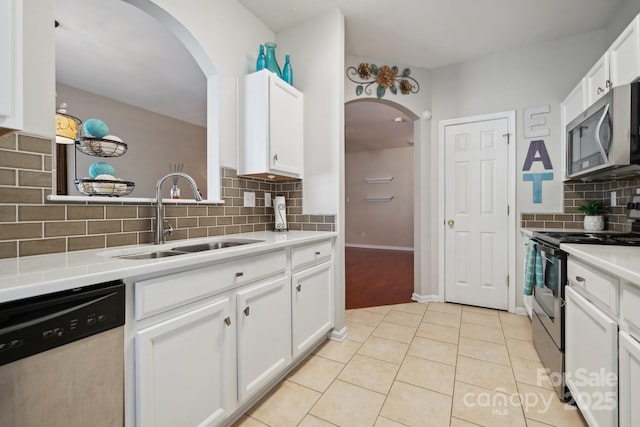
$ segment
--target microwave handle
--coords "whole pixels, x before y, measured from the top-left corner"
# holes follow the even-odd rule
[[[596,126],[595,133],[595,139],[599,150],[603,160],[605,164],[608,163],[608,159],[607,154],[604,149],[602,142],[600,138],[600,131],[604,121],[608,114],[609,110],[609,105],[608,102],[605,106],[603,113],[598,122]]]

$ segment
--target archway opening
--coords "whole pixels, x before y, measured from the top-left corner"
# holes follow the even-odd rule
[[[370,99],[361,99],[345,103],[345,297],[347,309],[410,302],[414,289],[414,121],[419,118],[405,107],[390,101]]]

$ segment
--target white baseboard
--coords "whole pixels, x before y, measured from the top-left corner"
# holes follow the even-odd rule
[[[339,330],[333,329],[327,333],[327,337],[331,340],[341,342],[345,340],[348,335],[346,326],[343,327],[343,328]]]
[[[400,251],[409,251],[413,252],[415,248],[411,247],[406,247],[386,246],[372,245],[356,244],[352,244],[347,243],[344,247],[362,248],[367,249],[393,250]]]
[[[518,311],[518,309],[522,308],[525,312],[522,314],[527,314],[530,319],[532,316],[532,296],[524,296],[524,300],[523,301],[524,305],[523,309],[522,307],[517,307],[516,310],[516,314]]]
[[[437,295],[426,295],[424,296],[413,293],[411,299],[415,301],[420,303],[437,302],[439,301],[439,296]]]

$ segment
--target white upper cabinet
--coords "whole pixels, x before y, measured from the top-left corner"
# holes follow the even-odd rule
[[[0,62],[0,128],[5,128],[21,130],[23,126],[23,122],[22,45],[22,0],[3,0],[0,4],[0,58],[3,58]]]
[[[640,77],[640,15],[638,15],[631,23],[618,37],[613,43],[608,51],[609,55],[610,68],[610,80],[613,86],[617,86],[629,83]]]
[[[561,105],[562,123],[565,125],[569,123],[584,111],[587,107],[586,88],[586,79],[581,79],[580,81],[568,95]],[[563,126],[563,131],[567,130]]]
[[[609,56],[606,52],[589,71],[585,77],[586,83],[587,105],[591,105],[609,91],[611,85],[609,73]]]
[[[303,178],[303,94],[268,70],[262,70],[246,76],[238,82],[238,174],[270,179],[279,178]]]

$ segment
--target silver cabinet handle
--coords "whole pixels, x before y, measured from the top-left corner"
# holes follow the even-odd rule
[[[584,278],[580,276],[576,276],[576,281],[579,282],[583,282],[583,283],[585,282],[585,278]]]
[[[320,251],[316,251],[315,254],[317,256],[318,256],[322,253]]]
[[[296,289],[299,293],[301,290],[301,284],[299,284],[296,286]]]
[[[610,80],[607,80],[605,83],[605,87],[607,88],[611,88],[612,84]]]
[[[247,318],[250,314],[250,308],[248,305],[243,311],[246,317],[247,315]]]
[[[600,87],[597,88],[597,93],[598,95],[604,92],[604,91],[605,90]]]
[[[236,272],[235,276],[237,277],[241,277],[245,274],[242,272]]]
[[[273,157],[274,162],[278,160],[278,156],[276,153]]]
[[[224,323],[228,326],[232,325],[231,324],[231,319],[230,317],[226,317],[224,320]]]

